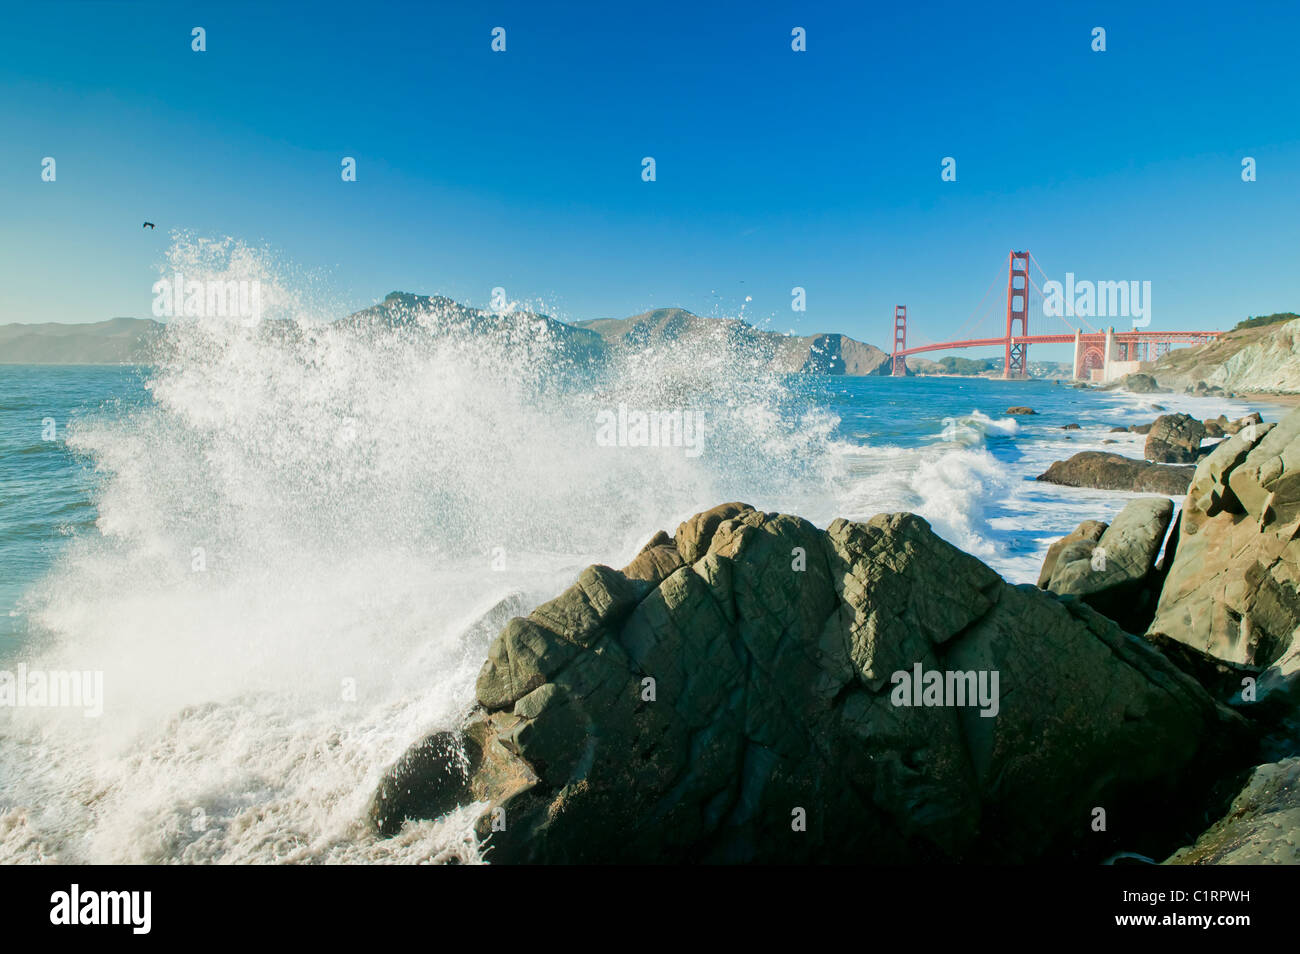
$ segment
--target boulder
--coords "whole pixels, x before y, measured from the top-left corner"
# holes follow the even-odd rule
[[[1107,528],[1107,523],[1094,520],[1085,520],[1074,531],[1051,544],[1047,552],[1037,585],[1042,589],[1046,589],[1061,553],[1064,549],[1072,544],[1082,541],[1094,543],[1100,538]]]
[[[1167,390],[1161,387],[1153,376],[1143,373],[1132,373],[1125,376],[1119,383],[1120,387],[1133,393],[1155,393]]]
[[[1132,425],[1126,429],[1130,432],[1144,435],[1149,433],[1153,426],[1152,422],[1147,424],[1139,425]]]
[[[1300,661],[1300,527],[1300,411],[1293,411],[1279,424],[1255,424],[1224,440],[1197,466],[1179,525],[1179,542],[1149,634],[1170,637],[1223,660],[1260,668],[1260,691],[1293,687]]]
[[[1238,434],[1243,428],[1254,424],[1258,424],[1262,423],[1262,419],[1258,411],[1232,421],[1228,421],[1221,414],[1220,419],[1220,423],[1225,434],[1230,435]]]
[[[1193,463],[1199,459],[1201,442],[1206,433],[1205,424],[1189,415],[1180,413],[1159,416],[1152,425],[1145,444],[1144,457],[1149,461],[1180,464]]]
[[[1068,460],[1054,462],[1037,480],[1066,486],[1165,494],[1175,496],[1185,493],[1195,471],[1194,467],[1156,464],[1137,460],[1109,452],[1086,451],[1071,456]]]
[[[1300,758],[1290,758],[1279,762],[1261,765],[1255,768],[1225,814],[1193,844],[1176,852],[1164,863],[1184,865],[1223,864],[1300,864]]]
[[[1245,720],[1221,705],[1148,643],[1125,632],[1080,601],[1008,584],[991,569],[937,537],[923,519],[910,514],[880,515],[863,524],[837,520],[824,531],[799,518],[733,504],[691,518],[671,538],[683,564],[653,583],[674,561],[661,554],[640,580],[599,565],[584,571],[574,586],[524,619],[513,620],[492,646],[477,685],[478,705],[459,734],[430,736],[396,765],[371,803],[371,822],[384,833],[400,829],[404,818],[435,818],[459,807],[480,809],[477,830],[493,862],[824,862],[1029,861],[1052,857],[1102,858],[1121,844],[1164,856],[1187,828],[1177,806],[1193,804],[1239,741]],[[1091,831],[1093,808],[1107,806],[1112,822],[1106,834]]]
[[[1011,415],[1033,415],[1037,413],[1032,408],[1024,406],[1014,406],[1007,409],[1006,414]]]
[[[1131,500],[1097,539],[1081,537],[1061,548],[1045,588],[1058,595],[1079,597],[1130,632],[1143,633],[1151,621],[1159,592],[1159,576],[1156,563],[1173,515],[1173,503],[1166,497]]]
[[[1063,425],[1061,429],[1066,430],[1079,430],[1081,426],[1077,423],[1068,423],[1070,424]]]

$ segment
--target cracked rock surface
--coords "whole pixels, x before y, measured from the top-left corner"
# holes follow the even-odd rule
[[[1300,451],[1300,413],[1293,412],[1279,424],[1252,424],[1222,442],[1197,467],[1180,521],[1177,549],[1148,634],[1174,639],[1228,662],[1258,667],[1272,682],[1293,681],[1300,667],[1300,648],[1296,636],[1300,623]]]
[[[735,502],[694,516],[670,536],[659,533],[625,570],[590,566],[567,591],[524,618],[512,619],[492,646],[477,683],[478,705],[461,732],[432,735],[394,766],[372,802],[371,819],[382,833],[395,833],[406,818],[433,818],[464,805],[481,804],[478,828],[492,862],[914,862],[956,860],[1020,861],[1102,857],[1118,845],[1162,855],[1190,839],[1146,843],[1173,801],[1187,801],[1220,771],[1245,723],[1156,650],[1079,601],[1005,583],[993,570],[938,538],[922,518],[909,514],[880,515],[862,524],[836,520],[825,532],[796,516],[765,513]],[[932,670],[998,674],[997,715],[986,718],[978,705],[895,705],[893,675]],[[1090,825],[1098,806],[1110,814],[1107,833]]]

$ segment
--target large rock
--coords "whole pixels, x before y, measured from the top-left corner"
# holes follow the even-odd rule
[[[1190,865],[1213,864],[1300,864],[1300,757],[1256,767],[1226,814],[1199,838],[1196,843],[1175,853],[1164,863]]]
[[[1121,380],[1119,386],[1124,389],[1134,393],[1156,393],[1169,390],[1161,387],[1153,376],[1143,373],[1130,373]]]
[[[1227,421],[1223,415],[1220,415],[1218,422],[1226,434],[1231,435],[1238,433],[1240,430],[1253,424],[1258,424],[1262,423],[1262,418],[1258,412],[1254,412],[1241,418],[1231,421]]]
[[[1165,582],[1150,633],[1167,636],[1222,659],[1266,670],[1260,687],[1292,684],[1300,666],[1300,591],[1300,411],[1291,412],[1280,424],[1253,424],[1224,441],[1197,467],[1180,521],[1178,549]]]
[[[938,538],[923,520],[910,514],[880,515],[863,524],[837,520],[824,532],[799,518],[731,504],[686,521],[672,542],[682,565],[665,552],[636,559],[637,575],[592,566],[561,596],[508,625],[492,647],[477,686],[478,703],[461,736],[431,736],[396,766],[373,801],[371,819],[382,832],[480,802],[479,835],[489,838],[489,860],[500,862],[1024,861],[1049,857],[1101,858],[1119,844],[1165,855],[1177,841],[1161,827],[1194,799],[1244,723],[1154,649],[1078,601],[1007,584],[990,568]],[[919,669],[953,690],[941,704],[909,706],[901,694]],[[1109,812],[1109,832],[1091,830],[1096,807]],[[649,546],[666,550],[669,538],[660,534]]]
[[[1093,520],[1085,520],[1074,531],[1052,543],[1047,551],[1037,584],[1041,589],[1047,589],[1062,551],[1074,544],[1084,542],[1095,544],[1106,530],[1108,525],[1104,522]]]
[[[1206,435],[1205,424],[1189,415],[1182,413],[1162,415],[1156,419],[1147,435],[1144,456],[1149,461],[1180,464],[1193,463],[1199,459],[1201,442]]]
[[[1107,452],[1086,451],[1074,455],[1067,460],[1054,462],[1037,480],[1066,486],[1165,494],[1178,497],[1186,492],[1195,470],[1192,466],[1174,466],[1150,463]]]
[[[1058,555],[1045,588],[1059,595],[1077,596],[1130,632],[1143,633],[1151,621],[1159,592],[1159,575],[1155,565],[1173,514],[1173,504],[1167,497],[1131,500],[1099,538],[1093,540],[1081,537],[1064,546]]]

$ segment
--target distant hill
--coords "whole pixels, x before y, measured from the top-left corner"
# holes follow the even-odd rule
[[[621,319],[595,319],[576,322],[576,327],[596,332],[612,347],[634,348],[672,341],[689,341],[693,337],[721,335],[735,344],[767,354],[777,369],[789,373],[818,373],[860,376],[887,373],[889,356],[878,348],[837,333],[825,333],[808,336],[795,336],[760,330],[739,319],[719,319],[702,317],[680,308],[664,308]]]
[[[445,297],[392,292],[380,302],[338,320],[336,326],[364,331],[369,328],[410,328],[434,335],[467,332],[471,334],[502,333],[517,341],[543,339],[560,343],[561,351],[577,361],[596,360],[616,349],[635,349],[662,343],[721,338],[751,353],[766,357],[778,371],[858,376],[889,373],[889,356],[880,349],[837,332],[798,337],[760,330],[741,320],[705,318],[680,308],[657,309],[626,318],[585,320],[570,324],[539,313],[520,311],[501,313],[468,307]],[[0,363],[63,364],[143,363],[164,326],[150,319],[120,318],[88,324],[0,324]],[[298,333],[290,322],[267,322],[266,333],[289,335]]]
[[[970,359],[953,356],[947,356],[937,361],[917,356],[912,356],[906,359],[910,372],[921,376],[934,375],[984,377],[1001,377],[1005,358],[997,357]],[[1031,361],[1028,366],[1029,377],[1043,379],[1070,378],[1072,371],[1069,362]]]
[[[143,364],[164,326],[155,320],[120,317],[101,322],[78,324],[56,323],[17,323],[0,325],[0,364]]]
[[[336,326],[363,329],[369,327],[417,327],[430,334],[505,334],[518,343],[528,340],[545,340],[558,344],[562,353],[577,362],[603,356],[606,342],[596,332],[563,322],[546,315],[526,311],[496,312],[472,308],[442,296],[422,296],[404,292],[391,292],[382,302],[338,320]]]

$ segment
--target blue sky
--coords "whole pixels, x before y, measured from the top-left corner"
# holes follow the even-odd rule
[[[893,304],[908,304],[914,341],[947,339],[970,319],[1013,246],[1030,249],[1051,278],[1152,281],[1152,328],[1225,328],[1246,315],[1300,309],[1300,72],[1295,66],[1300,7],[1294,3],[1040,4],[652,4],[191,4],[87,2],[10,5],[0,43],[0,274],[0,322],[146,316],[171,229],[265,245],[313,275],[342,312],[401,288],[487,306],[493,286],[566,320],[620,316],[674,304],[705,315],[739,315],[773,330],[840,331],[888,348]],[[358,182],[340,181],[341,157],[357,158]],[[191,52],[191,27],[207,29],[207,53]],[[57,158],[57,182],[40,181],[42,157]],[[791,287],[807,288],[807,312],[791,311]],[[1242,157],[1256,157],[1258,181],[1241,182]],[[792,27],[807,28],[807,52],[790,50]],[[940,181],[942,157],[957,159],[957,182]],[[657,182],[641,181],[641,157],[656,158]],[[1107,29],[1107,52],[1090,50],[1094,26]],[[506,53],[490,51],[494,26],[506,28]]]

